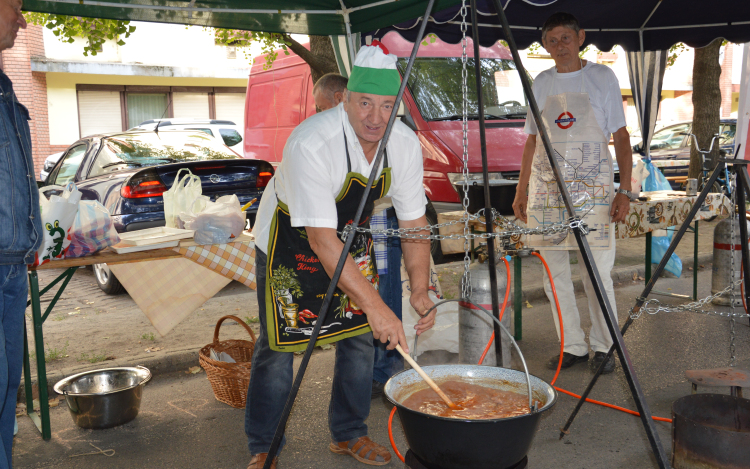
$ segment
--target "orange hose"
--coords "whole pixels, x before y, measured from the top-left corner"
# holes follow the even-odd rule
[[[550,384],[558,391],[576,398],[580,400],[581,396],[558,387],[554,385],[560,373],[563,355],[564,345],[564,332],[561,311],[553,279],[547,263],[540,254],[532,251],[532,254],[541,260],[547,272],[554,298],[559,320],[561,343],[560,354],[557,369],[554,378]],[[587,398],[586,402],[592,403],[624,412],[636,416],[641,416],[638,412],[608,403]],[[672,420],[667,418],[652,416],[653,420],[672,423]]]
[[[501,321],[503,317],[506,308],[509,295],[511,282],[510,283],[511,275],[509,263],[505,257],[502,257],[506,267],[506,290],[504,300],[501,308],[499,314],[499,320]],[[478,363],[480,365],[482,364],[495,338],[494,330],[490,339],[482,354]]]
[[[547,272],[554,298],[559,321],[561,342],[559,358],[557,368],[554,376],[550,384],[557,391],[580,400],[581,396],[561,388],[554,385],[560,374],[563,356],[564,346],[564,332],[561,311],[553,279],[547,263],[541,255],[536,252],[531,253],[540,259],[544,266]],[[586,402],[606,407],[640,417],[640,413],[623,407],[592,399],[586,398]],[[394,415],[396,411],[395,405],[390,414],[388,422],[388,432],[391,444],[396,454],[401,461],[405,463],[405,459],[397,448],[393,437],[392,428],[392,423]],[[507,304],[510,288],[510,268],[507,259],[502,258],[506,265],[507,277],[506,293],[500,314],[500,321],[502,318]],[[494,341],[495,336],[494,331],[479,361],[480,366]],[[654,416],[652,416],[652,420],[671,423],[672,419]],[[743,297],[742,295],[744,305],[744,294]]]

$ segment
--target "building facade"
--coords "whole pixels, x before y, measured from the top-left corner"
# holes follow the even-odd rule
[[[146,120],[165,117],[232,120],[242,128],[244,124],[244,102],[250,63],[242,50],[216,45],[211,31],[196,27],[150,23],[135,23],[136,30],[122,47],[108,40],[96,56],[83,56],[83,40],[76,40],[73,44],[63,43],[46,27],[31,25],[20,31],[14,47],[2,53],[2,68],[13,82],[20,101],[29,108],[34,160],[38,170],[48,155],[63,150],[80,138],[92,134],[127,130]]]

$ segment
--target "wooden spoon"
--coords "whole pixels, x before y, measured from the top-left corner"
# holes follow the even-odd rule
[[[397,344],[396,349],[410,365],[444,401],[451,409],[460,410],[460,409],[438,386],[424,371],[409,355],[405,353],[399,344]]]

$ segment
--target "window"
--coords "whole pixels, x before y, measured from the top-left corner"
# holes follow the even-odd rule
[[[209,135],[214,136],[214,135],[211,129],[207,128],[197,128],[192,127],[188,128],[185,128],[185,130],[195,130],[203,132],[208,134]]]
[[[128,124],[129,128],[137,126],[142,122],[151,119],[158,119],[167,115],[167,111],[168,101],[166,93],[135,93],[127,92],[128,120]]]
[[[82,162],[87,148],[85,144],[72,147],[63,157],[62,164],[57,167],[53,174],[48,177],[49,184],[54,184],[64,186],[71,182],[75,182],[75,177]]]
[[[235,129],[222,128],[220,131],[221,136],[225,144],[229,147],[239,144],[242,140],[241,136]]]
[[[130,168],[151,166],[174,162],[185,162],[218,159],[236,159],[237,155],[222,145],[213,137],[200,133],[164,130],[157,133],[145,133],[134,135],[120,135],[102,139],[102,146],[93,165],[89,176],[93,177]]]
[[[173,92],[172,97],[174,118],[210,119],[209,99],[208,93],[188,92]]]
[[[655,133],[651,141],[650,150],[661,150],[678,149],[682,144],[688,134],[689,134],[691,125],[689,124],[679,124],[681,125],[670,126]]]
[[[720,142],[721,146],[728,145],[734,145],[735,136],[736,130],[736,123],[726,123],[721,125],[720,135],[721,133]]]
[[[80,136],[83,137],[96,134],[122,131],[122,126],[121,103],[120,92],[116,91],[78,91],[79,118],[80,126]]]
[[[424,119],[428,121],[456,120],[462,117],[462,102],[461,79],[462,62],[460,58],[445,57],[443,58],[417,58],[414,64],[408,85]],[[480,65],[485,117],[489,119],[523,119],[526,115],[526,102],[514,62],[507,59],[481,59]],[[474,58],[468,58],[467,63],[468,103],[469,119],[478,119],[478,102],[475,86]],[[403,73],[408,59],[398,59],[399,70]]]

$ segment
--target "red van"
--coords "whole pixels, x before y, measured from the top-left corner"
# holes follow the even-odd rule
[[[451,45],[433,36],[426,39],[427,45],[420,46],[399,114],[402,121],[415,131],[421,141],[424,161],[424,186],[429,202],[427,218],[434,225],[437,221],[436,212],[461,210],[460,185],[462,178],[462,78],[461,44]],[[264,70],[265,58],[261,56],[256,59],[250,73],[246,98],[244,152],[245,157],[262,159],[277,165],[281,161],[284,145],[295,126],[315,112],[310,67],[298,56],[280,54],[270,70]],[[514,197],[526,136],[523,131],[527,107],[521,83],[509,49],[497,44],[489,48],[481,48],[488,162],[493,206],[505,213],[512,213],[511,205]],[[468,47],[469,145],[469,169],[472,186],[471,211],[483,207],[481,150],[480,146],[472,43],[469,39]],[[392,31],[381,40],[399,59],[398,65],[403,75],[413,44]]]

